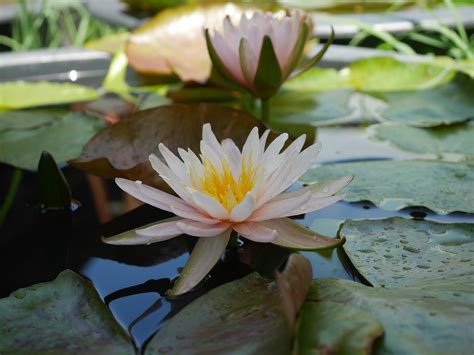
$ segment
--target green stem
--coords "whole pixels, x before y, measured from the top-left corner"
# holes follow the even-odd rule
[[[22,171],[19,169],[15,169],[11,178],[10,185],[2,205],[0,207],[0,227],[2,226],[13,203],[21,181],[22,179]]]
[[[263,122],[268,123],[270,115],[269,99],[261,99],[261,117],[260,117]]]

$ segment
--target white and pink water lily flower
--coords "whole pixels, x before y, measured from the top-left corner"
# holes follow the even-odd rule
[[[199,157],[191,150],[178,149],[178,157],[162,144],[158,146],[164,162],[154,154],[150,155],[150,161],[153,167],[167,184],[175,191],[175,196],[136,181],[117,178],[116,183],[125,191],[143,202],[173,213],[177,216],[136,231],[104,239],[107,244],[123,245],[146,244],[168,240],[182,234],[200,237],[181,276],[170,293],[176,295],[186,292],[198,284],[218,261],[224,252],[233,230],[251,241],[263,243],[271,243],[295,249],[319,249],[338,246],[341,240],[320,236],[287,217],[307,213],[330,205],[344,198],[343,194],[335,194],[352,180],[352,176],[345,176],[336,180],[307,186],[291,192],[284,191],[299,179],[311,165],[320,150],[320,145],[316,143],[303,150],[305,135],[300,136],[282,151],[289,136],[284,132],[267,145],[268,129],[260,138],[256,126],[250,133],[241,152],[231,138],[218,141],[209,124],[204,124]]]
[[[303,63],[304,48],[310,38],[312,26],[308,18],[304,13],[296,11],[285,13],[264,13],[256,10],[249,19],[246,13],[242,14],[238,26],[234,26],[228,16],[224,20],[222,31],[205,29],[206,38],[209,54],[214,67],[218,74],[251,92],[255,96],[262,99],[267,99],[275,94],[284,81],[289,77],[302,73],[320,60],[332,41],[333,34],[317,55]]]

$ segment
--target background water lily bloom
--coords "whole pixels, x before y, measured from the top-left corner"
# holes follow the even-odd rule
[[[238,27],[234,26],[228,16],[224,20],[222,33],[215,29],[211,32],[206,28],[206,37],[209,53],[215,69],[222,76],[238,84],[249,91],[255,96],[264,100],[274,95],[285,80],[291,75],[295,75],[314,65],[322,56],[332,41],[332,37],[315,57],[302,64],[303,53],[305,45],[310,37],[310,25],[308,19],[304,13],[295,11],[283,16],[281,14],[263,13],[256,10],[249,19],[246,14],[242,14]]]
[[[161,209],[172,212],[178,216],[137,231],[132,237],[120,237],[103,239],[106,243],[120,245],[145,244],[162,241],[184,234],[200,237],[180,278],[173,289],[172,294],[184,293],[201,281],[222,256],[233,230],[249,240],[265,243],[273,243],[290,248],[303,249],[316,249],[337,246],[340,240],[320,236],[288,218],[325,207],[342,199],[345,195],[335,194],[351,181],[352,176],[345,176],[332,181],[312,185],[290,192],[285,192],[311,165],[320,150],[320,145],[316,143],[303,150],[305,135],[301,136],[282,151],[288,137],[286,133],[280,135],[266,146],[269,129],[260,138],[256,126],[250,133],[241,151],[230,138],[219,143],[208,123],[203,126],[200,158],[191,150],[178,149],[179,158],[161,143],[159,149],[166,163],[153,154],[149,158],[153,167],[178,196],[169,194],[141,183],[120,178],[116,179],[117,184],[125,191],[142,201]]]

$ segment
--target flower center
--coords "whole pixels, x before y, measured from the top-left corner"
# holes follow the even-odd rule
[[[202,192],[212,197],[218,201],[229,211],[230,211],[243,200],[248,192],[251,191],[255,184],[256,169],[252,166],[250,158],[245,164],[245,160],[243,158],[241,163],[240,174],[236,180],[233,174],[229,162],[227,159],[221,161],[222,171],[218,170],[211,161],[207,159],[203,159],[203,176],[199,180]]]

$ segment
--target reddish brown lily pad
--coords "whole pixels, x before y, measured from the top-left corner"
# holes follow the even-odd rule
[[[134,180],[139,180],[152,186],[163,188],[167,186],[153,169],[148,159],[149,155],[153,153],[160,157],[158,146],[160,142],[176,153],[178,147],[189,148],[198,153],[202,132],[202,125],[209,122],[218,139],[232,138],[238,146],[242,147],[252,128],[256,126],[263,132],[265,128],[264,124],[248,113],[243,111],[214,104],[173,104],[139,112],[122,121],[103,129],[90,140],[84,147],[79,157],[69,163],[92,174],[107,178],[122,177]],[[275,137],[276,133],[271,133],[270,140]]]

